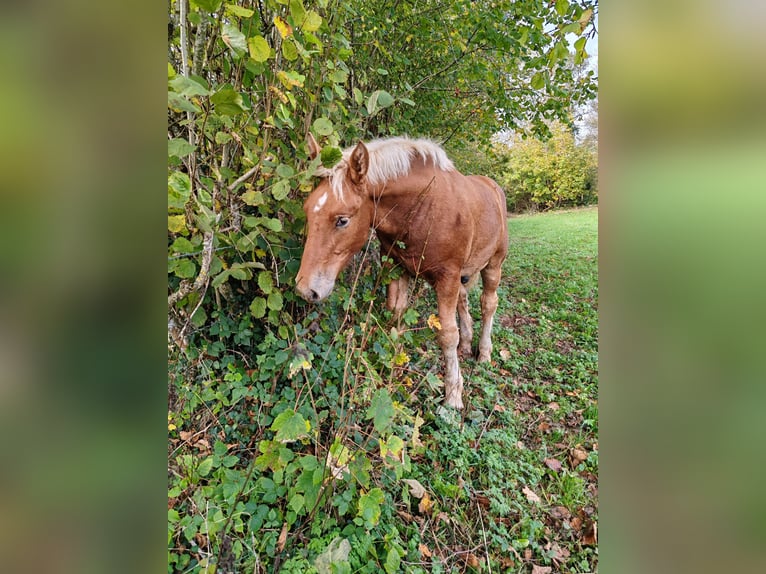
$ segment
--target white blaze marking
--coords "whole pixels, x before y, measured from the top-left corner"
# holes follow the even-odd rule
[[[315,212],[319,212],[327,201],[327,199],[328,195],[326,191],[319,199],[313,210]]]

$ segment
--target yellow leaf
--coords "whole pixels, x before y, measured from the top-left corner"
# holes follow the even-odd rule
[[[292,35],[293,31],[292,27],[282,18],[279,16],[274,17],[274,23],[278,30],[282,38],[286,38]]]
[[[168,426],[168,431],[172,431],[177,429],[176,425],[171,423],[169,423]]]
[[[410,357],[404,352],[402,351],[395,356],[394,360],[394,364],[397,366],[401,366],[406,364],[410,361]]]
[[[421,514],[425,514],[429,513],[432,508],[433,503],[429,496],[427,492],[426,492],[421,499],[418,505],[418,509]]]
[[[185,215],[181,214],[182,215],[176,215],[168,216],[168,230],[175,233],[181,233],[187,231],[186,224]]]
[[[428,326],[432,329],[437,330],[437,331],[442,329],[442,327],[439,319],[436,315],[432,314],[428,317],[427,322]]]

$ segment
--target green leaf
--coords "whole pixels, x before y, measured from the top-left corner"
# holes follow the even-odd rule
[[[167,84],[177,93],[182,96],[188,97],[199,96],[205,96],[210,95],[211,91],[195,80],[181,75],[175,75]]]
[[[555,7],[556,12],[560,16],[565,16],[569,8],[569,0],[556,0]]]
[[[241,94],[230,86],[225,86],[220,89],[211,97],[211,101],[215,106],[216,111],[223,115],[237,115],[248,109]]]
[[[246,8],[233,4],[226,4],[225,11],[235,16],[246,18],[253,16],[254,12],[253,10]]]
[[[313,32],[319,29],[322,23],[322,17],[318,13],[313,10],[308,10],[302,25],[302,29],[306,32]]]
[[[332,122],[328,119],[324,117],[321,117],[316,119],[313,123],[313,128],[315,132],[319,135],[324,136],[328,136],[333,133],[333,126]]]
[[[168,178],[168,207],[173,208],[183,209],[191,195],[191,182],[187,174],[179,171],[173,171]]]
[[[536,90],[539,90],[543,88],[545,84],[545,78],[543,72],[538,72],[531,78],[531,87]]]
[[[351,545],[347,539],[337,537],[330,542],[325,550],[317,556],[314,565],[317,570],[318,574],[332,574],[336,571],[333,566],[337,567],[342,564],[347,564],[348,557],[351,550]]]
[[[259,319],[264,317],[266,313],[266,300],[261,297],[255,297],[251,304],[249,308],[251,313],[254,318]]]
[[[387,389],[383,388],[377,391],[373,397],[371,404],[366,413],[366,419],[373,419],[373,423],[376,430],[381,434],[391,425],[395,411],[392,400]]]
[[[283,41],[282,46],[282,53],[286,60],[293,61],[297,59],[298,55],[298,51],[296,46],[292,39],[293,38],[288,38]]]
[[[177,262],[174,273],[177,277],[182,278],[193,278],[196,274],[196,266],[192,260],[188,259],[181,259]]]
[[[185,254],[194,252],[195,248],[193,244],[187,239],[183,237],[178,237],[171,246],[172,251],[176,253],[183,253]]]
[[[191,145],[187,140],[180,138],[176,138],[168,140],[168,156],[171,157],[173,156],[181,158],[189,154],[195,150],[195,146]]]
[[[293,176],[295,172],[292,166],[285,164],[280,164],[275,171],[277,175],[283,178],[289,178]]]
[[[290,12],[293,19],[294,24],[298,26],[302,25],[306,16],[306,11],[304,6],[302,0],[290,0],[289,7],[290,5]]]
[[[303,509],[305,503],[305,499],[303,495],[299,494],[295,494],[290,500],[287,506],[297,514]]]
[[[202,461],[197,468],[199,476],[205,477],[212,469],[213,465],[213,457],[209,456]]]
[[[222,38],[224,42],[233,52],[237,58],[242,56],[248,49],[248,44],[244,35],[239,29],[239,28],[231,24],[224,23],[222,27]]]
[[[276,311],[281,310],[283,305],[283,297],[279,291],[273,291],[268,297],[267,301],[267,305],[269,309]]]
[[[344,70],[340,69],[336,69],[330,74],[330,78],[334,83],[343,84],[347,83],[348,77],[348,73]]]
[[[384,564],[384,568],[387,574],[396,574],[399,570],[401,558],[397,549],[393,547],[388,551],[386,560]]]
[[[337,164],[342,158],[342,152],[339,148],[331,146],[326,146],[322,148],[320,156],[322,165],[327,168],[330,168]]]
[[[282,442],[290,442],[309,435],[310,424],[301,414],[289,409],[279,414],[275,419],[270,428],[271,431],[276,431],[275,441]]]
[[[248,46],[250,55],[252,59],[258,62],[265,62],[271,56],[271,48],[266,39],[259,35],[258,35],[248,39]]]
[[[250,206],[257,206],[263,204],[265,200],[262,191],[249,190],[242,195],[241,198],[244,203]]]
[[[366,106],[369,115],[372,115],[380,109],[388,107],[394,103],[394,98],[389,93],[384,90],[377,90],[372,93],[368,99]]]
[[[381,505],[385,499],[383,492],[380,488],[376,487],[360,497],[358,503],[358,511],[357,515],[363,519],[366,527],[371,528],[377,525],[379,521],[381,513]]]
[[[176,73],[171,63],[168,62],[167,64],[168,80],[172,78],[176,75]]]
[[[261,290],[267,295],[271,293],[273,289],[273,278],[271,272],[267,271],[263,271],[258,274],[258,285]]]
[[[262,218],[260,221],[261,224],[272,231],[276,232],[280,232],[283,228],[282,223],[279,219],[273,218]]]
[[[195,113],[200,112],[200,108],[177,93],[170,91],[168,93],[168,107],[175,112],[183,112],[183,111]]]
[[[210,13],[216,12],[220,7],[222,3],[222,0],[190,0],[191,4],[196,6]]]
[[[290,191],[290,182],[284,179],[277,182],[271,189],[272,195],[277,201],[281,201],[287,197]]]

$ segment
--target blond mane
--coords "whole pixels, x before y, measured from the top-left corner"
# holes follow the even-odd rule
[[[423,139],[410,139],[406,137],[392,137],[369,141],[366,145],[369,155],[369,165],[367,175],[368,182],[372,185],[379,185],[407,174],[410,170],[412,158],[418,154],[424,161],[431,160],[436,168],[445,171],[454,171],[454,165],[440,146],[431,140]],[[355,146],[343,150],[343,159],[331,169],[321,168],[317,174],[321,177],[329,177],[333,192],[339,201],[343,201],[343,184],[349,164],[349,159]]]

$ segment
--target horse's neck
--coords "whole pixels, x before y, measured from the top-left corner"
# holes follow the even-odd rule
[[[410,222],[428,200],[433,192],[431,179],[409,176],[377,186],[372,191],[371,195],[375,204],[373,224],[378,233],[392,238],[401,236],[402,232],[407,230]]]

